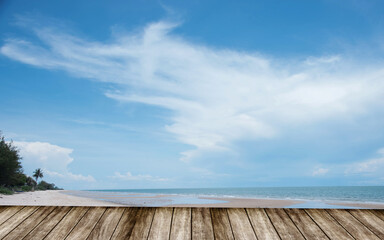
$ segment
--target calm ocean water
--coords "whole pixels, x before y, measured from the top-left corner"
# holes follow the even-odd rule
[[[384,203],[384,186],[349,186],[347,187],[268,187],[246,188],[213,188],[167,189],[124,189],[102,190],[90,190],[92,191],[103,192],[126,193],[157,194],[167,194],[182,195],[186,197],[226,197],[249,198],[261,198],[284,199],[317,200],[343,201],[354,202],[377,202]]]

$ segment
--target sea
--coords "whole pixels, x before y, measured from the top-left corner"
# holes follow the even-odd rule
[[[379,203],[384,204],[384,186],[335,186],[333,187],[263,187],[241,188],[185,188],[163,189],[119,189],[97,190],[89,190],[76,192],[72,195],[95,198],[101,200],[133,205],[148,206],[159,206],[173,204],[205,204],[220,203],[225,201],[210,199],[204,199],[204,197],[211,198],[251,198],[301,200],[306,202],[292,206],[293,207],[319,208],[324,207],[330,208],[334,207],[340,208],[340,206],[333,206],[328,203],[331,202],[372,203]],[[159,200],[158,195],[166,195],[163,202]],[[132,198],[136,201],[132,203]]]

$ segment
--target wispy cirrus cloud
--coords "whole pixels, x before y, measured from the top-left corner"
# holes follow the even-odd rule
[[[302,124],[315,124],[320,121],[329,121],[345,116],[355,116],[382,108],[384,101],[384,66],[381,61],[374,64],[367,64],[361,59],[348,59],[339,54],[319,57],[308,56],[304,61],[273,58],[254,53],[219,49],[191,42],[171,32],[178,24],[162,21],[149,24],[140,31],[121,35],[107,43],[86,40],[51,26],[38,26],[30,21],[24,21],[28,28],[32,29],[41,42],[34,42],[17,38],[7,39],[0,51],[4,55],[17,61],[47,69],[59,69],[79,77],[113,84],[116,90],[105,92],[106,96],[121,102],[136,102],[161,107],[172,111],[171,124],[165,126],[165,130],[172,134],[181,142],[194,147],[182,153],[182,160],[188,161],[205,151],[221,151],[230,150],[234,141],[248,139],[258,139],[273,138],[284,130],[282,126],[298,127]]]

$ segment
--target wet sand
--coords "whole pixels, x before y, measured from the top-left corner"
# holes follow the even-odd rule
[[[384,209],[384,204],[378,203],[361,203],[355,202],[357,203],[347,202],[327,202],[327,204],[330,204],[340,206],[355,207],[359,208],[374,209]]]
[[[178,207],[208,207],[213,208],[211,207],[226,208],[281,208],[289,206],[295,204],[303,203],[306,201],[292,200],[288,200],[266,199],[253,199],[245,198],[247,199],[241,198],[210,198],[200,197],[200,199],[208,199],[222,201],[228,201],[223,203],[203,204],[175,204],[169,206]]]
[[[299,208],[308,206],[315,201],[295,200],[263,199],[239,198],[197,197],[189,197],[174,195],[140,194],[136,194],[126,193],[122,194],[93,192],[89,191],[75,191],[59,190],[57,191],[40,191],[21,193],[17,193],[13,195],[0,195],[0,205],[49,206],[129,206],[152,207],[202,207],[235,208],[276,208],[295,207],[297,203]],[[315,204],[315,208],[328,208],[340,206],[340,208],[357,208],[380,209],[384,209],[384,204],[379,203],[347,202],[338,202],[322,201]]]

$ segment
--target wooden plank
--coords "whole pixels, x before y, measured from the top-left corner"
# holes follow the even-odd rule
[[[78,223],[72,230],[68,236],[67,235],[66,239],[71,240],[71,239],[75,240],[80,239],[86,239],[89,235],[98,222],[101,217],[106,210],[106,207],[92,207],[82,218]]]
[[[192,208],[192,240],[207,239],[214,239],[214,236],[212,222],[210,210],[209,208]]]
[[[252,225],[258,239],[264,239],[279,240],[280,238],[266,213],[264,209],[256,208],[249,208],[245,210],[247,211],[247,212]]]
[[[23,238],[31,231],[43,220],[56,208],[53,206],[50,207],[41,207],[38,209],[15,228],[6,236],[3,238],[4,240],[17,239],[21,239]]]
[[[229,208],[227,210],[234,237],[236,239],[257,239],[245,209],[241,208]]]
[[[370,239],[375,240],[379,240],[379,238],[372,232],[362,224],[348,212],[344,209],[327,209],[326,211],[331,215],[357,240],[366,240]]]
[[[21,223],[39,208],[40,207],[25,207],[19,211],[6,221],[0,226],[0,239],[2,239],[4,237]]]
[[[21,206],[17,206],[13,207],[13,206],[11,207],[6,207],[0,214],[0,225],[2,224],[10,218],[19,211],[25,207]]]
[[[67,236],[80,220],[86,213],[90,208],[88,207],[73,207],[68,213],[53,229],[46,237],[45,239],[50,239],[54,240],[63,239]]]
[[[7,206],[0,206],[0,213],[7,208],[9,207]]]
[[[231,227],[228,216],[227,209],[221,208],[212,208],[211,210],[211,214],[213,227],[215,239],[224,239],[222,240],[229,239],[234,239],[233,233]]]
[[[131,235],[134,226],[136,222],[136,217],[138,212],[138,208],[125,208],[125,210],[122,217],[117,226],[111,238],[112,239],[128,239]]]
[[[129,239],[135,239],[133,240],[143,239],[147,239],[154,215],[155,211],[155,208],[153,208],[143,207],[138,210],[136,217],[136,222],[132,230],[132,233]]]
[[[384,221],[384,210],[379,210],[375,209],[377,210],[369,210],[372,212]]]
[[[306,209],[305,211],[308,213],[310,217],[314,220],[327,236],[331,239],[353,239],[353,238],[338,222],[323,209]]]
[[[384,240],[384,221],[375,215],[375,214],[368,210],[353,209],[349,209],[351,210],[348,210],[352,215],[367,227],[380,238]]]
[[[65,206],[61,206],[56,208],[34,229],[23,238],[23,240],[38,240],[42,239],[57,225],[70,210],[72,207]]]
[[[153,220],[148,239],[154,240],[155,239],[169,239],[172,219],[173,213],[173,208],[166,207],[168,208],[156,208]]]
[[[266,212],[279,235],[281,239],[304,239],[304,238],[300,232],[296,227],[284,210],[285,209],[268,208],[267,207]]]
[[[307,239],[329,239],[313,220],[309,217],[305,210],[301,209],[285,209],[286,212],[289,216],[296,226],[304,236]]]
[[[110,239],[116,227],[119,222],[124,211],[124,208],[118,207],[114,207],[112,208],[107,208],[105,212],[102,217],[96,225],[88,237],[88,239]]]
[[[170,238],[170,240],[185,239],[191,239],[191,208],[175,208],[174,210],[171,229]]]

